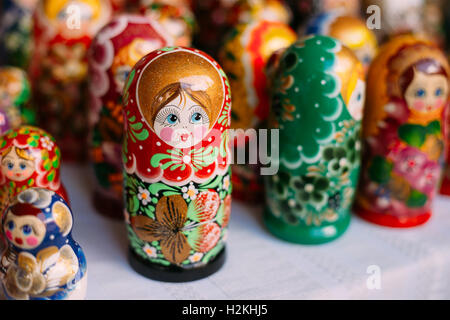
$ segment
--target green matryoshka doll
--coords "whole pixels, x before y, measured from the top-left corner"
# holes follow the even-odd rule
[[[349,225],[350,213],[360,168],[360,124],[365,95],[365,84],[363,67],[352,51],[333,38],[325,36],[312,36],[301,39],[289,47],[280,57],[273,81],[270,123],[271,129],[279,129],[279,158],[274,157],[275,153],[272,146],[272,163],[278,162],[280,170],[274,175],[265,177],[266,194],[268,204],[265,214],[265,224],[273,234],[287,241],[308,244],[317,244],[330,241],[341,235]]]

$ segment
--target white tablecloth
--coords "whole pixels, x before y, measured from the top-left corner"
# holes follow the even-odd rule
[[[348,230],[342,237],[331,243],[318,246],[302,246],[281,241],[269,234],[262,224],[262,208],[246,206],[234,200],[227,249],[227,262],[219,272],[206,279],[184,284],[163,283],[146,279],[133,271],[127,261],[128,242],[124,225],[119,221],[113,221],[96,213],[91,203],[92,185],[92,175],[89,168],[67,165],[63,168],[63,179],[70,197],[75,218],[73,236],[85,250],[88,266],[88,299],[450,299],[450,198],[439,197],[436,202],[433,217],[426,225],[412,229],[393,229],[376,226],[354,217]],[[369,275],[367,268],[373,265],[379,267],[381,289],[369,289],[367,285]]]

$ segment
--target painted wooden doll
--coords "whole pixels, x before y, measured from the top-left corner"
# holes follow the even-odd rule
[[[1,169],[0,178],[0,213],[7,206],[9,201],[15,197],[19,192],[32,187],[43,187],[55,191],[68,201],[67,193],[60,180],[60,160],[61,154],[59,149],[55,142],[54,138],[44,131],[38,128],[30,126],[20,126],[19,128],[13,129],[6,132],[0,139],[0,165]]]
[[[257,19],[282,22],[282,23],[289,24],[291,20],[291,13],[288,6],[283,1],[277,0],[238,0],[232,7],[228,15],[229,23],[232,26],[242,23],[249,23]]]
[[[363,136],[365,148],[360,186],[356,204],[356,212],[366,219],[378,224],[394,227],[411,227],[425,222],[430,218],[432,201],[436,193],[444,158],[445,142],[444,135],[446,124],[444,117],[448,106],[449,88],[448,82],[449,66],[445,55],[432,44],[410,36],[402,36],[393,39],[384,46],[370,68],[368,78],[368,97],[364,115]]]
[[[65,158],[72,161],[84,161],[87,155],[88,112],[87,93],[87,76],[88,72],[87,51],[92,39],[102,26],[108,22],[111,16],[111,6],[109,0],[44,0],[39,2],[34,19],[35,25],[34,39],[35,43],[35,52],[33,57],[30,75],[33,89],[33,98],[37,108],[39,125],[53,135],[61,146]]]
[[[189,7],[186,5],[182,5],[176,6],[165,3],[162,1],[155,1],[148,5],[141,7],[141,12],[146,16],[153,20],[158,21],[163,27],[169,35],[171,35],[174,40],[175,45],[189,47],[191,45],[195,24],[195,18]]]
[[[309,22],[306,29],[306,34],[318,34],[330,36],[338,40],[353,51],[363,65],[366,74],[371,62],[376,55],[378,46],[376,37],[372,30],[367,28],[365,21],[357,17],[341,15],[336,11],[319,14],[312,18]]]
[[[292,45],[282,54],[273,84],[271,122],[272,129],[279,129],[279,160],[274,157],[270,160],[279,162],[279,172],[272,176],[265,176],[267,206],[264,220],[269,230],[275,235],[285,240],[298,243],[315,244],[327,242],[339,237],[346,229],[350,221],[350,212],[360,168],[360,123],[365,94],[365,84],[363,67],[352,51],[331,37],[317,35],[301,39]]]
[[[23,68],[27,68],[29,64],[32,47],[32,15],[37,3],[37,0],[2,0],[0,16],[0,46],[0,65],[9,65]]]
[[[290,27],[280,22],[261,20],[246,24],[240,24],[230,31],[219,54],[219,60],[230,79],[231,88],[233,92],[232,129],[257,129],[263,127],[269,113],[269,99],[267,91],[267,81],[264,69],[271,55],[276,51],[287,47],[297,39],[296,34]],[[260,201],[263,193],[263,183],[259,174],[258,164],[252,163],[239,164],[236,160],[233,166],[233,195],[244,201]],[[248,148],[251,142],[245,143],[245,138],[237,136],[236,148]],[[248,139],[257,139],[257,136],[249,136]]]
[[[90,110],[91,136],[90,157],[93,164],[97,183],[94,199],[95,207],[101,212],[110,216],[119,218],[123,217],[122,198],[123,179],[121,154],[123,133],[122,94],[126,80],[132,68],[142,57],[156,49],[172,44],[172,38],[168,35],[160,24],[151,19],[138,15],[118,15],[99,32],[93,42],[89,54],[90,89],[91,101]]]
[[[30,95],[30,85],[26,73],[21,69],[14,67],[0,67],[0,136],[10,129],[19,127],[23,122],[27,123],[33,120],[33,117],[28,106]]]
[[[80,246],[72,237],[73,215],[66,201],[59,195],[53,191],[42,188],[30,188],[18,194],[11,204],[6,210],[2,220],[3,230],[8,246],[2,257],[1,264],[2,286],[7,298],[17,300],[60,300],[85,299],[87,283],[87,270],[85,256]]]
[[[189,281],[205,277],[219,269],[225,260],[225,242],[231,206],[229,134],[231,99],[227,77],[216,61],[199,50],[179,47],[171,47],[154,51],[142,59],[131,71],[124,93],[125,135],[123,150],[126,207],[125,212],[130,241],[130,262],[134,269],[147,277],[164,281]]]

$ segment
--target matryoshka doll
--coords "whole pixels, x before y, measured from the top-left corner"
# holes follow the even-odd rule
[[[0,67],[0,135],[4,134],[8,129],[16,128],[22,124],[22,122],[28,122],[29,114],[27,106],[30,96],[30,85],[26,73],[21,69],[14,67]]]
[[[227,227],[231,210],[231,199],[229,134],[231,99],[227,77],[217,62],[199,50],[179,47],[170,47],[155,51],[146,56],[132,69],[124,93],[125,135],[123,149],[125,197],[125,214],[130,242],[130,263],[136,271],[152,279],[175,282],[196,280],[207,276],[218,270],[225,261],[225,241],[227,237]]]
[[[89,65],[90,81],[89,85],[91,100],[90,112],[89,114],[91,131],[90,138],[90,158],[94,168],[97,185],[94,197],[94,204],[99,211],[107,215],[119,218],[123,217],[122,199],[123,179],[121,154],[123,133],[122,94],[126,80],[132,68],[142,57],[156,49],[172,44],[172,38],[166,34],[161,25],[153,20],[139,15],[118,15],[98,33],[91,46],[89,53]]]
[[[82,161],[86,159],[87,153],[88,111],[87,104],[87,76],[88,72],[87,51],[94,35],[109,21],[112,12],[109,0],[44,0],[39,2],[35,15],[34,24],[34,31],[35,48],[30,73],[33,90],[33,100],[37,107],[39,125],[53,135],[61,146],[65,158],[72,161]]]
[[[44,131],[38,128],[30,126],[21,126],[17,128],[7,131],[0,139],[0,164],[1,168],[0,179],[0,213],[7,206],[9,201],[22,191],[32,187],[41,187],[58,192],[67,202],[68,199],[66,191],[60,180],[60,160],[61,154],[59,149],[55,142],[54,138]]]
[[[382,49],[370,68],[368,78],[368,94],[363,127],[364,150],[361,180],[356,202],[356,212],[371,222],[392,227],[409,227],[421,224],[427,221],[431,214],[431,205],[437,190],[444,158],[446,125],[444,118],[448,106],[449,88],[448,80],[449,66],[445,55],[434,45],[424,40],[420,40],[412,36],[402,36],[391,39]]]
[[[256,19],[272,21],[278,21],[287,24],[289,24],[292,17],[289,7],[282,0],[238,0],[232,7],[228,17],[230,25],[234,26],[240,23],[249,23]]]
[[[279,154],[279,158],[272,157],[271,162],[276,161],[279,165],[278,173],[272,176],[265,176],[267,206],[264,218],[266,226],[276,236],[288,241],[305,244],[317,244],[330,241],[343,234],[350,222],[351,209],[360,168],[360,125],[365,93],[365,77],[362,65],[352,51],[331,37],[317,35],[304,38],[293,44],[282,54],[273,84],[271,117],[270,118],[271,128],[279,130],[279,151],[271,154]]]
[[[21,68],[27,68],[29,64],[32,47],[32,16],[38,0],[2,0],[0,11],[0,65],[9,65]]]
[[[357,17],[341,15],[336,11],[321,14],[312,18],[309,22],[306,29],[306,34],[318,34],[330,36],[338,40],[353,51],[358,58],[363,64],[366,74],[371,62],[376,55],[378,46],[376,36],[366,25],[365,21]]]
[[[295,32],[287,25],[280,22],[264,20],[255,20],[250,23],[240,24],[230,31],[219,54],[219,60],[230,79],[231,88],[233,93],[232,129],[258,129],[264,126],[269,113],[269,98],[267,90],[267,79],[264,71],[266,64],[270,57],[275,51],[286,48],[297,39]],[[233,195],[242,200],[252,202],[261,200],[263,184],[260,177],[258,165],[254,163],[247,163],[243,164],[236,160],[233,165]],[[236,137],[235,147],[248,150],[247,152],[256,152],[248,147],[254,144],[251,140],[257,140],[257,136],[248,134],[244,137]],[[237,148],[235,154],[239,154]]]
[[[191,44],[195,26],[195,18],[190,8],[186,5],[179,5],[177,6],[165,3],[165,1],[158,0],[160,1],[152,1],[151,4],[141,7],[140,12],[151,19],[159,22],[165,30],[174,40],[175,45],[189,47]]]
[[[72,237],[73,215],[66,201],[59,195],[53,191],[42,188],[31,188],[19,193],[5,212],[2,219],[3,230],[8,246],[3,253],[0,265],[0,274],[5,295],[8,299],[21,300],[77,300],[85,298],[87,285],[87,269],[85,256],[80,246]]]

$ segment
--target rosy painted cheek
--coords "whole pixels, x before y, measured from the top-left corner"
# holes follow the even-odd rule
[[[15,175],[14,174],[12,171],[8,171],[7,174],[8,177],[11,178]]]
[[[161,139],[164,141],[172,141],[172,138],[174,130],[171,128],[163,128],[160,133]]]
[[[11,231],[7,230],[9,231],[6,231],[6,235],[9,240],[12,240],[12,235]]]
[[[29,246],[33,246],[37,245],[38,241],[38,239],[36,237],[32,236],[30,238],[29,236],[26,240],[26,242]]]
[[[423,101],[419,100],[417,102],[416,100],[413,104],[413,108],[418,110],[422,110],[425,106],[425,103]]]
[[[440,107],[443,105],[443,100],[442,98],[438,98],[435,103],[435,107],[439,108]]]
[[[193,131],[193,135],[195,139],[202,139],[207,131],[207,127],[205,126],[196,126]]]

